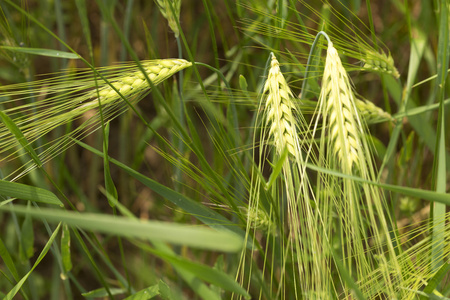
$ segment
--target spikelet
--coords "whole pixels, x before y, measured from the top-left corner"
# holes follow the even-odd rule
[[[252,229],[258,229],[272,234],[276,234],[276,225],[271,219],[268,213],[266,212],[261,208],[254,206],[250,207],[249,205],[249,208],[242,208],[242,212],[247,216],[247,221]]]
[[[373,124],[386,121],[390,121],[395,122],[395,120],[392,116],[392,115],[377,106],[370,101],[365,99],[359,100],[361,99],[356,99],[355,103],[357,108],[360,113],[362,118],[366,124]]]
[[[141,62],[142,65],[148,77],[154,85],[158,84],[179,71],[192,65],[192,63],[182,59],[163,59],[161,60],[154,60]],[[144,74],[139,70],[136,71],[117,78],[111,83],[125,98],[140,93],[144,90],[149,88],[150,86],[146,81]],[[99,89],[98,94],[103,105],[113,102],[121,96],[109,85],[106,84]],[[87,107],[92,108],[98,106],[98,101],[96,99],[81,106],[81,108]],[[96,98],[97,96],[97,91],[91,91],[91,97]]]
[[[179,28],[178,30],[177,19],[179,22],[180,17],[181,5],[181,0],[155,0],[159,8],[162,15],[167,19],[169,26],[172,30],[174,33],[176,38],[178,38],[179,34]]]
[[[363,65],[363,69],[370,71],[370,70],[380,72],[382,72],[393,75],[395,78],[399,78],[400,75],[394,64],[394,61],[391,55],[386,55],[385,53],[381,53],[373,51],[367,51],[366,58],[361,59],[366,63]]]
[[[320,97],[320,101],[325,103],[326,115],[328,119],[329,134],[333,145],[333,152],[337,161],[339,161],[341,166],[346,173],[350,173],[354,164],[358,164],[358,160],[359,154],[363,153],[360,138],[361,134],[360,129],[355,118],[358,114],[355,104],[355,98],[346,71],[343,66],[337,51],[331,42],[329,42]]]
[[[266,107],[266,120],[270,127],[269,134],[269,139],[273,138],[274,144],[277,152],[280,156],[286,146],[288,151],[292,156],[297,157],[296,146],[297,128],[296,121],[293,114],[295,107],[292,101],[293,95],[287,84],[286,80],[280,70],[279,63],[274,55],[272,53],[271,66],[263,91],[267,96],[265,105]]]
[[[360,99],[356,98],[355,104],[362,118],[366,124],[373,124],[388,121],[396,122],[392,115],[382,109],[374,104],[370,101],[365,99]],[[299,109],[304,112],[312,112],[316,109],[317,105],[317,101],[315,101],[304,99],[300,99],[299,104]]]

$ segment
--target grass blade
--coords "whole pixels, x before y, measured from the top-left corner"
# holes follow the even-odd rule
[[[35,263],[31,269],[10,291],[3,300],[12,300],[17,293],[33,271],[39,264],[46,255],[58,233],[60,228],[60,223],[57,228],[55,230],[46,244],[44,248],[41,252]],[[25,208],[24,212],[25,214],[27,210]]]
[[[450,26],[448,18],[449,4],[447,0],[440,0],[440,17],[437,65],[438,75],[436,89],[438,93],[439,108],[437,128],[437,135],[435,150],[435,157],[433,165],[433,183],[437,192],[445,193],[447,188],[446,163],[446,137],[444,99],[445,91],[445,85],[447,74],[447,70],[449,63],[449,53],[450,47],[449,26]],[[433,265],[433,271],[437,271],[443,264],[443,257],[444,245],[438,242],[444,239],[446,205],[442,203],[433,203],[433,238],[432,261],[438,262]]]
[[[0,256],[2,259],[2,260],[6,266],[13,276],[16,281],[19,281],[19,275],[16,268],[11,256],[9,252],[6,247],[1,238],[0,239]]]
[[[0,50],[1,49],[17,52],[25,53],[35,55],[50,57],[62,58],[71,59],[79,59],[79,56],[73,53],[69,52],[62,51],[50,49],[36,48],[10,47],[12,46],[0,46]]]
[[[56,205],[63,206],[62,202],[58,199],[56,195],[49,191],[44,189],[23,184],[1,180],[0,181],[0,195],[8,197],[16,198],[31,201]]]
[[[69,225],[78,227],[92,231],[96,231],[121,236],[139,238],[158,241],[163,241],[179,245],[183,245],[212,250],[217,250],[227,252],[235,252],[241,250],[242,246],[242,238],[228,231],[222,231],[212,230],[208,228],[194,227],[166,222],[146,221],[133,220],[128,218],[120,217],[115,217],[110,215],[87,213],[81,214],[76,212],[72,212],[52,209],[28,209],[23,206],[17,206],[11,207],[0,207],[0,210],[8,211],[12,211],[19,214],[30,214],[31,217],[43,219],[52,222],[58,222],[63,221]]]
[[[125,300],[145,300],[150,299],[160,294],[159,291],[159,285],[157,284],[155,285],[154,285],[139,291],[136,293],[124,299]]]
[[[383,189],[409,196],[416,198],[421,198],[432,202],[436,202],[443,203],[450,206],[450,194],[437,192],[415,188],[399,186],[395,185],[387,184],[366,180],[360,177],[345,174],[338,171],[324,168],[308,163],[305,165],[310,169],[315,171],[319,171],[326,174],[332,175],[343,178],[352,180],[361,183],[366,183],[383,188]]]

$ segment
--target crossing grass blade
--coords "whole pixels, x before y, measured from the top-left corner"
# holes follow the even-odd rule
[[[49,238],[44,247],[34,264],[30,271],[23,276],[20,280],[8,293],[4,298],[4,300],[12,300],[19,291],[25,282],[34,270],[40,263],[46,255],[48,252],[52,244],[58,233],[60,228],[60,223]]]
[[[228,231],[221,231],[198,227],[198,228],[170,223],[164,222],[137,221],[122,217],[118,217],[102,214],[83,214],[61,210],[43,209],[28,209],[20,205],[16,205],[12,207],[0,207],[4,211],[10,211],[21,214],[28,214],[33,217],[47,220],[53,222],[64,222],[71,226],[78,227],[93,231],[97,231],[109,234],[159,241],[163,241],[181,245],[185,245],[207,249],[212,249],[227,252],[235,252],[241,250],[242,244],[242,239],[235,234]]]

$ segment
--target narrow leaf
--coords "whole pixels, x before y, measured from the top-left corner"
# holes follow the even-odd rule
[[[39,48],[14,47],[8,46],[0,46],[0,49],[9,50],[15,52],[27,53],[28,54],[44,56],[50,57],[54,57],[70,59],[79,59],[79,56],[73,53],[56,50]]]
[[[0,257],[6,266],[13,276],[16,281],[19,281],[19,275],[16,268],[14,263],[9,252],[3,242],[1,238],[0,239]]]
[[[47,190],[40,188],[18,183],[0,180],[0,195],[8,197],[38,202],[63,206],[62,202],[51,192]]]
[[[72,269],[71,254],[71,250],[70,252],[71,247],[70,245],[71,241],[70,236],[70,230],[67,224],[64,223],[63,226],[61,238],[61,253],[63,268],[64,272],[68,272]]]
[[[160,295],[163,300],[171,300],[173,299],[172,294],[170,288],[164,281],[160,280],[158,285],[159,287]]]
[[[158,250],[142,245],[148,251],[158,256],[164,260],[170,263],[175,267],[180,268],[194,275],[198,278],[210,283],[214,285],[222,288],[225,290],[239,294],[245,297],[250,297],[246,290],[237,283],[234,278],[231,277],[227,274],[222,271],[216,269],[205,265],[190,261],[184,258]]]
[[[50,248],[59,231],[60,227],[60,224],[59,224],[44,247],[35,263],[31,269],[10,291],[3,300],[12,300],[17,293],[33,271],[39,264],[45,256]],[[26,211],[26,207],[24,211],[25,213]]]
[[[450,205],[450,194],[446,193],[442,193],[426,190],[415,188],[406,187],[375,182],[363,179],[363,178],[355,176],[347,175],[335,170],[326,169],[309,163],[306,163],[307,167],[312,170],[318,171],[339,177],[353,180],[357,182],[370,184],[390,191],[417,198],[420,198],[434,202],[444,203],[445,204]]]
[[[141,174],[117,160],[110,158],[110,161],[125,171],[133,177],[163,197],[192,215],[205,224],[213,228],[220,229],[224,229],[230,231],[232,231],[242,237],[246,234],[232,222],[220,214],[181,194]],[[103,153],[92,147],[79,141],[73,140],[78,144],[95,154],[103,157]]]
[[[42,165],[38,156],[31,145],[27,140],[20,129],[5,112],[1,111],[0,112],[0,119],[12,134],[14,135],[21,145],[27,152],[32,158],[37,165],[40,166]]]
[[[100,288],[88,292],[82,293],[83,298],[84,297],[97,298],[104,298],[109,296],[110,295],[118,295],[123,294],[127,292],[127,290],[120,288],[112,288],[108,291],[110,292],[109,294],[105,288]]]
[[[159,291],[159,284],[156,284],[140,291],[124,299],[125,300],[147,300],[152,298],[160,294]]]
[[[105,184],[106,190],[111,197],[107,197],[109,203],[111,207],[115,207],[117,203],[118,195],[117,190],[112,179],[110,172],[109,157],[108,155],[104,155],[103,157],[104,167],[104,174]],[[109,123],[108,122],[105,126],[104,135],[103,152],[108,154],[109,135]]]
[[[20,255],[21,261],[25,261],[32,257],[34,253],[33,246],[34,248],[34,232],[33,227],[32,220],[30,215],[26,214],[22,225],[20,238],[21,242],[20,245]],[[28,204],[28,208],[30,204],[30,202],[29,201]]]

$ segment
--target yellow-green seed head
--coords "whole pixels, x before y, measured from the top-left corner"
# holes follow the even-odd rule
[[[380,122],[389,121],[394,121],[394,118],[387,112],[377,106],[371,102],[367,100],[363,100],[357,99],[356,102],[356,106],[362,117],[366,123],[367,124],[372,124]]]
[[[186,68],[192,65],[192,63],[182,59],[165,59],[161,60],[142,61],[141,63],[147,75],[154,85],[158,84],[181,70]],[[147,83],[144,75],[138,68],[137,70],[114,79],[111,83],[124,97],[129,97],[137,94],[151,87],[151,85]],[[98,94],[103,105],[119,99],[119,94],[109,85],[106,84],[100,88]],[[92,98],[96,98],[97,94],[97,91],[92,91]]]
[[[262,209],[257,207],[249,207],[249,209],[242,209],[244,213],[246,213],[247,217],[247,221],[249,225],[250,223],[251,228],[266,231],[273,233],[277,232],[276,231],[276,227],[274,223],[271,219],[269,215]]]
[[[169,26],[174,33],[176,38],[177,37],[179,36],[179,31],[177,23],[177,19],[179,23],[181,7],[181,0],[156,0],[156,2],[159,8],[162,15],[167,19]]]
[[[279,63],[274,55],[272,53],[271,66],[263,91],[267,96],[265,105],[266,109],[266,120],[269,127],[269,138],[273,138],[274,143],[277,153],[280,154],[283,152],[285,147],[287,147],[290,154],[296,157],[297,153],[296,148],[297,127],[295,118],[293,114],[295,107],[292,101],[293,95],[287,84],[286,80],[280,70]]]
[[[367,54],[365,59],[362,59],[365,63],[363,67],[364,69],[387,73],[392,75],[396,78],[400,78],[400,75],[394,64],[394,61],[391,55],[387,56],[385,53],[381,53],[375,52],[374,51]]]
[[[351,172],[352,167],[355,163],[358,164],[358,154],[361,153],[360,130],[356,120],[358,114],[355,104],[355,99],[348,76],[342,64],[337,51],[331,42],[329,42],[327,53],[320,97],[324,104],[324,114],[327,118],[327,129],[329,133],[329,137],[335,158],[339,161],[344,171]]]

